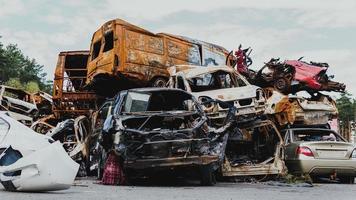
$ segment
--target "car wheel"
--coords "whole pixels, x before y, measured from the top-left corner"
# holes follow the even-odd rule
[[[204,186],[211,186],[215,185],[216,181],[215,176],[212,165],[204,165],[200,167],[201,181],[201,185]]]
[[[157,77],[159,78],[155,78],[152,82],[151,86],[154,87],[165,87],[167,83],[166,79],[165,79],[161,77]]]
[[[106,154],[104,149],[103,148],[99,149],[101,150],[100,153],[98,161],[97,174],[97,179],[100,180],[102,179],[105,165],[106,159]]]
[[[339,178],[341,183],[348,184],[354,184],[355,182],[355,177],[353,176],[347,176],[345,177],[341,177]]]

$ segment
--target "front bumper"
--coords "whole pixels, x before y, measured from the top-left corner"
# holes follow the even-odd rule
[[[216,162],[218,162],[218,156],[205,155],[203,156],[199,156],[177,157],[164,158],[156,159],[146,159],[126,160],[124,163],[125,168],[136,169],[141,169],[154,168],[158,167],[160,168],[177,167],[192,166],[196,166],[207,165]]]

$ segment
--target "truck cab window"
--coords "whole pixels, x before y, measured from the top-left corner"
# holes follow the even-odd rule
[[[105,35],[105,43],[103,52],[109,51],[109,50],[113,49],[114,39],[113,35],[113,31],[111,31]]]
[[[96,41],[93,45],[92,56],[92,60],[93,60],[98,57],[99,53],[100,53],[101,45],[101,40]]]

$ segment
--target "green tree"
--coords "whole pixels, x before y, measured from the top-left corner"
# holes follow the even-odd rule
[[[344,121],[342,122],[347,122],[351,121],[355,119],[355,111],[356,105],[355,101],[350,93],[346,92],[341,94],[341,97],[336,100],[337,106],[339,113],[339,120]]]
[[[51,89],[51,85],[46,79],[46,73],[43,72],[43,65],[38,64],[36,60],[28,57],[24,55],[22,51],[14,44],[10,44],[4,47],[0,40],[0,83],[13,84],[10,86],[19,86],[18,81],[25,89],[27,88],[31,90],[42,90],[50,93]]]

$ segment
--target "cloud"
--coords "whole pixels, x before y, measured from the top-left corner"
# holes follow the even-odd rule
[[[19,0],[0,0],[0,17],[8,17],[12,15],[21,15],[25,14],[26,10],[23,2]]]

